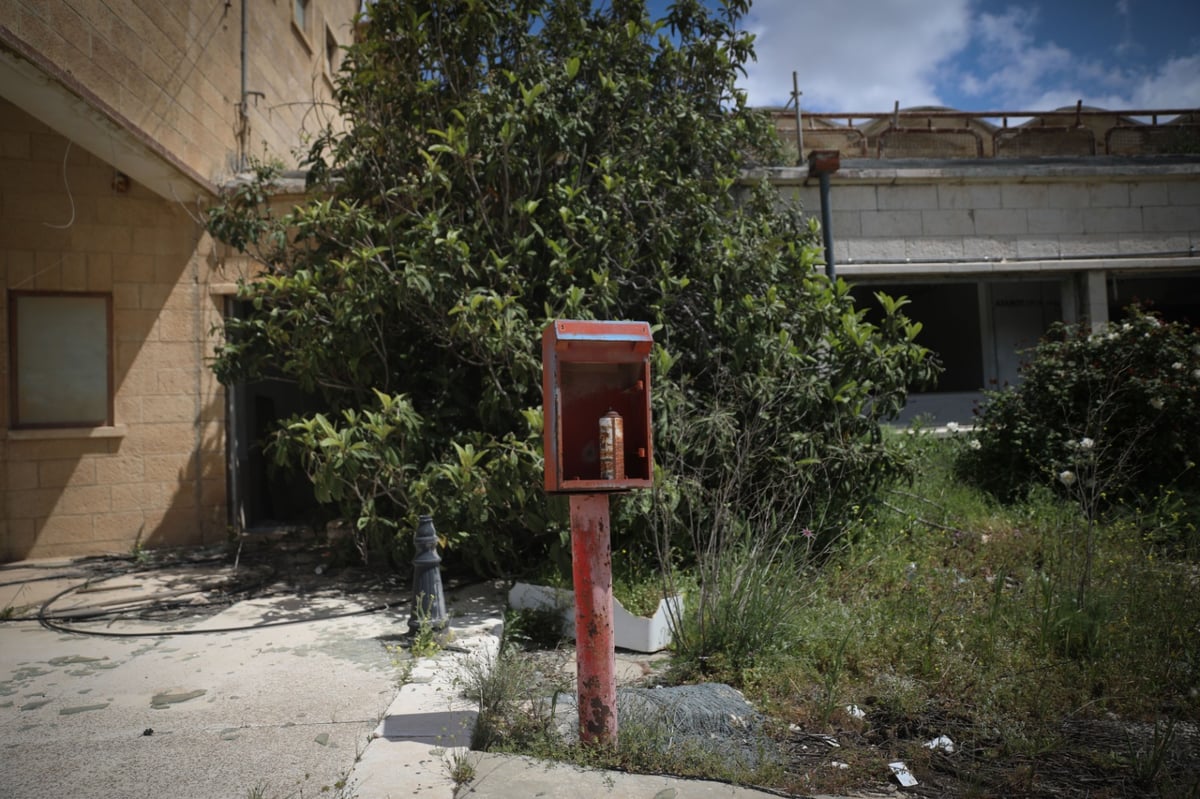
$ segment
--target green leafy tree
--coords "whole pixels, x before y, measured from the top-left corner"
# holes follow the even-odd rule
[[[213,233],[263,260],[263,276],[240,287],[252,313],[227,321],[214,369],[226,383],[273,372],[325,397],[330,415],[293,421],[279,432],[274,449],[279,461],[304,467],[324,499],[339,502],[369,543],[410,527],[416,513],[433,512],[451,550],[479,571],[507,569],[562,550],[564,513],[541,494],[540,332],[554,318],[641,319],[655,326],[655,441],[666,465],[655,477],[681,509],[703,507],[720,475],[688,454],[702,450],[695,438],[713,435],[734,454],[740,423],[753,418],[763,447],[739,459],[746,478],[820,498],[821,524],[837,529],[837,508],[894,469],[877,424],[903,404],[906,388],[934,369],[898,303],[886,299],[882,323],[867,324],[842,282],[831,284],[819,271],[813,226],[766,185],[742,186],[740,176],[753,160],[774,158],[777,146],[769,119],[749,108],[735,82],[752,53],[750,35],[738,29],[749,0],[728,0],[714,12],[695,0],[677,0],[662,20],[651,20],[642,0],[381,0],[368,4],[358,42],[347,50],[336,93],[348,130],[320,135],[306,158],[315,196],[284,216],[271,215],[266,201],[274,174],[268,169],[209,215]],[[727,422],[706,434],[683,420],[717,413]],[[644,536],[637,501],[627,503],[627,536]]]

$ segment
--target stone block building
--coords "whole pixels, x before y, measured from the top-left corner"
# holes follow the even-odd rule
[[[294,150],[321,125],[338,123],[330,102],[342,47],[353,38],[359,0],[0,0],[0,280],[5,318],[0,416],[0,561],[223,541],[229,525],[226,395],[208,368],[213,330],[225,311],[237,275],[200,223],[202,210],[252,157],[280,159],[295,166]]]
[[[233,530],[287,520],[305,499],[269,475],[255,441],[270,420],[300,409],[303,398],[274,384],[222,388],[209,369],[216,326],[237,308],[234,283],[253,267],[210,240],[201,213],[253,158],[279,159],[292,168],[310,133],[339,122],[331,102],[342,46],[354,39],[357,0],[0,0],[0,286],[4,294],[0,375],[0,561],[221,542]],[[1200,158],[1185,145],[1195,137],[1195,112],[1112,113],[1078,107],[1019,122],[934,108],[870,115],[806,116],[798,166],[767,166],[747,174],[747,180],[768,179],[813,214],[821,213],[818,187],[804,163],[812,149],[838,149],[842,164],[831,180],[830,215],[837,274],[853,282],[866,303],[876,287],[912,298],[912,315],[925,323],[924,339],[948,366],[937,391],[915,397],[909,409],[940,421],[969,420],[970,404],[982,387],[1015,380],[1020,347],[1031,344],[1053,319],[1106,320],[1135,298],[1155,300],[1162,311],[1200,321]],[[775,114],[784,141],[798,133],[790,113]]]
[[[1024,350],[1034,345],[1053,321],[1090,321],[1094,326],[1119,317],[1132,302],[1145,303],[1168,318],[1200,323],[1200,129],[1196,110],[1105,111],[1078,106],[1052,112],[1000,115],[931,108],[862,115],[826,114],[802,116],[799,137],[793,109],[773,111],[781,139],[801,165],[762,167],[747,174],[749,180],[769,179],[785,197],[799,201],[809,215],[822,215],[819,179],[807,166],[813,151],[838,151],[839,167],[828,179],[828,214],[836,275],[850,282],[862,304],[872,305],[875,290],[910,298],[909,314],[924,325],[920,341],[938,353],[946,369],[934,391],[911,397],[904,419],[922,416],[936,423],[969,423],[982,390],[1017,383]]]

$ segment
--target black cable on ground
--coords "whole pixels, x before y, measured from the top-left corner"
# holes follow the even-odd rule
[[[24,585],[29,583],[42,582],[60,579],[76,579],[82,577],[87,577],[87,575],[82,573],[77,573],[73,574],[53,574],[3,582],[0,582],[0,588],[8,587],[16,585]]]
[[[163,570],[182,566],[201,565],[223,560],[225,556],[217,555],[199,556],[169,560],[165,559],[152,564],[140,563],[132,556],[98,555],[74,559],[68,564],[0,564],[0,573],[19,570],[33,570],[42,571],[65,570],[61,573],[41,575],[22,579],[0,582],[0,588],[59,579],[84,579],[86,585],[120,576]],[[110,568],[91,574],[81,569],[87,564],[124,564],[133,568]],[[13,621],[37,621],[39,617],[0,616],[0,622]],[[76,571],[67,572],[68,568]]]
[[[127,612],[141,609],[145,611],[157,608],[171,608],[190,605],[198,609],[228,603],[230,601],[208,602],[202,604],[180,603],[165,603],[155,600],[161,597],[181,595],[179,591],[171,591],[117,605],[98,605],[75,607],[63,613],[45,617],[57,620],[78,620],[122,615]],[[76,583],[50,600],[52,602],[67,593],[88,588],[114,578],[161,570],[161,566],[122,570],[87,576],[82,583]],[[260,588],[276,575],[273,569],[268,575],[256,577],[252,580],[244,580],[223,587],[229,596],[243,595],[250,598],[253,591]],[[0,616],[0,622],[35,621],[42,622],[44,617],[40,614],[36,616]],[[55,579],[66,579],[67,575],[56,575]],[[193,592],[198,593],[203,589],[196,588]],[[84,575],[69,575],[76,578]],[[34,578],[39,580],[52,578]]]
[[[304,618],[209,629],[192,629],[149,632],[119,632],[72,627],[63,622],[121,616],[139,609],[137,604],[114,607],[88,606],[74,608],[66,615],[50,613],[50,606],[69,594],[112,578],[225,560],[224,556],[217,555],[158,560],[152,564],[138,563],[131,557],[105,555],[87,557],[72,562],[69,566],[58,565],[32,566],[28,567],[42,569],[78,567],[86,563],[123,564],[126,568],[109,568],[59,592],[43,602],[34,616],[0,616],[0,622],[36,621],[47,629],[62,633],[117,638],[162,637],[237,632],[366,615],[407,605],[406,601],[390,602],[359,610],[325,614]],[[148,603],[139,610],[143,613],[189,607],[197,609],[232,603],[232,599],[227,601],[198,604],[180,602],[168,603]],[[251,597],[255,588],[260,588],[276,575],[273,568],[269,575],[237,586],[231,593]],[[85,577],[80,574],[60,574],[7,583],[5,585],[46,580]],[[17,566],[0,566],[0,571],[13,569]]]
[[[66,563],[36,563],[19,562],[0,564],[0,572],[24,569],[39,570],[50,570],[67,568],[95,562],[128,561],[133,558],[111,555],[97,555],[71,559]]]
[[[192,629],[148,632],[93,630],[71,627],[56,621],[48,611],[55,602],[80,588],[82,584],[77,584],[61,591],[48,599],[40,606],[36,620],[47,629],[61,633],[113,638],[135,638],[183,636],[240,632],[365,615],[380,612],[405,605],[406,601],[386,603],[360,610],[318,615],[313,617],[218,628]]]
[[[1,587],[60,579],[84,579],[84,586],[89,585],[95,581],[100,581],[132,573],[130,570],[111,570],[91,575],[80,573],[57,574],[35,577],[29,579],[12,581],[0,583]],[[30,621],[40,621],[40,616],[17,616],[0,614],[0,623]],[[93,556],[79,561],[75,561],[74,565],[85,561],[109,561],[114,559],[109,556]],[[40,569],[63,568],[62,566],[31,566],[22,568],[31,568]],[[0,566],[0,571],[16,567]],[[79,588],[78,584],[74,588]]]

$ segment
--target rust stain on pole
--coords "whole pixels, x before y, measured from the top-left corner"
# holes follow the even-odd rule
[[[617,738],[616,694],[611,552],[609,520],[609,500],[607,494],[573,494],[570,498],[573,572],[576,606],[577,688],[581,740],[586,743],[615,745]]]

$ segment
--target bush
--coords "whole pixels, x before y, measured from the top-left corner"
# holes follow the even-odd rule
[[[964,449],[956,465],[960,474],[1004,500],[1023,496],[1033,484],[1050,484],[1062,492],[1085,491],[1091,508],[1106,507],[1119,500],[1137,501],[1158,496],[1162,487],[1174,485],[1200,461],[1200,331],[1182,323],[1164,323],[1154,314],[1132,308],[1127,319],[1093,331],[1085,324],[1056,324],[1034,350],[1030,361],[1022,369],[1020,386],[989,393],[976,421],[976,446]]]
[[[564,507],[541,492],[540,332],[553,319],[639,319],[654,325],[654,449],[677,468],[657,470],[656,481],[681,502],[673,540],[685,541],[688,512],[707,513],[739,448],[749,456],[737,463],[747,484],[786,487],[836,509],[895,469],[878,427],[903,405],[906,388],[929,377],[933,368],[899,302],[882,296],[883,320],[868,324],[841,281],[831,284],[820,271],[815,228],[766,184],[737,188],[753,156],[778,150],[769,118],[749,108],[736,80],[752,49],[740,23],[749,3],[737,0],[713,10],[695,0],[674,2],[660,21],[651,20],[645,0],[596,5],[590,0],[380,0],[367,4],[359,39],[347,52],[336,95],[349,128],[317,136],[306,162],[322,191],[280,218],[267,209],[271,168],[210,213],[210,231],[262,260],[263,275],[240,286],[248,316],[227,321],[213,368],[225,383],[270,373],[321,395],[331,411],[323,419],[293,419],[280,435],[279,457],[313,475],[319,491],[366,531],[411,530],[419,513],[432,513],[449,551],[478,573],[517,571],[565,552]],[[383,396],[406,407],[412,434],[401,439],[376,408]],[[644,507],[619,528],[648,545]],[[705,465],[698,444],[714,437],[725,451]],[[786,531],[816,524],[805,514],[784,521]],[[724,420],[718,429],[680,425],[697,418]],[[755,446],[742,446],[752,425]]]

